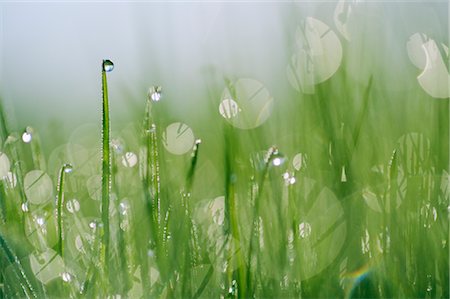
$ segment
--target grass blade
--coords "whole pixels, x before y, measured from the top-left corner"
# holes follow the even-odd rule
[[[102,67],[102,193],[101,216],[103,228],[102,243],[102,261],[104,273],[109,273],[108,265],[109,261],[109,248],[110,238],[109,215],[109,211],[111,183],[111,166],[110,143],[110,127],[109,104],[106,72],[112,70],[111,65],[113,68],[112,62],[108,60],[103,60]]]

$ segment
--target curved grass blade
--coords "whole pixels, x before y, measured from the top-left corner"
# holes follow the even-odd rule
[[[20,284],[24,293],[27,298],[38,298],[37,294],[33,288],[22,265],[19,260],[19,259],[14,253],[7,243],[7,242],[0,233],[0,248],[9,262],[15,266],[14,272],[17,274],[19,281],[20,279]]]
[[[57,222],[57,229],[58,237],[57,252],[62,258],[64,254],[64,246],[63,241],[64,241],[63,218],[63,210],[62,208],[64,204],[64,190],[65,178],[65,174],[72,170],[72,166],[69,164],[65,164],[61,167],[60,171],[57,189],[57,200],[56,204],[57,210],[56,216]]]

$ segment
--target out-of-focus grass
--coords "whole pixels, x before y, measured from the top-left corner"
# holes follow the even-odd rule
[[[171,100],[162,97],[159,88],[152,88],[136,121],[116,130],[110,128],[106,74],[102,71],[103,95],[103,125],[82,127],[50,154],[43,155],[37,129],[32,130],[30,141],[9,128],[1,111],[1,151],[4,157],[0,164],[4,177],[0,182],[0,297],[152,297],[173,298],[255,297],[360,298],[449,297],[448,220],[449,178],[448,173],[449,99],[433,99],[418,88],[407,94],[389,93],[384,79],[374,75],[363,82],[348,77],[345,58],[339,69],[330,79],[314,86],[314,93],[289,91],[283,105],[275,104],[266,122],[261,115],[272,104],[269,100],[258,114],[247,114],[247,118],[234,119],[232,101],[226,102],[225,111],[217,112],[224,94],[239,102],[241,89],[247,86],[265,99],[265,89],[253,81],[233,79],[210,86],[211,111],[186,124],[174,124],[167,107]],[[45,171],[31,180],[29,172],[35,169]],[[258,126],[243,130],[249,120],[255,121]],[[64,176],[67,163],[74,165],[70,175]]]

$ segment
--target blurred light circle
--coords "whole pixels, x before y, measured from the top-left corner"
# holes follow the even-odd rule
[[[308,17],[301,26],[298,27],[295,38],[296,42],[295,47],[295,52],[291,58],[291,62],[287,68],[287,78],[292,87],[298,91],[309,94],[314,93],[315,88],[314,85],[325,81],[331,77],[338,69],[341,63],[343,54],[341,42],[333,30],[327,25],[321,21],[314,18]]]
[[[24,187],[27,198],[31,203],[36,205],[46,203],[52,199],[53,189],[53,184],[51,178],[44,172],[40,170],[32,170],[25,175],[24,182]]]
[[[2,179],[7,176],[10,169],[10,163],[9,159],[5,153],[1,153],[0,151],[0,179]]]
[[[170,124],[163,133],[163,144],[167,151],[173,154],[178,155],[182,155],[190,151],[193,147],[195,140],[194,134],[191,128],[185,124],[180,122]]]
[[[127,152],[122,158],[122,165],[126,167],[133,167],[137,164],[138,160],[138,158],[136,154],[132,152]]]
[[[272,112],[274,100],[267,88],[260,82],[256,80],[248,78],[240,78],[233,85],[225,89],[222,94],[222,101],[219,106],[219,112],[229,123],[238,128],[243,129],[253,129],[263,124],[270,116]]]

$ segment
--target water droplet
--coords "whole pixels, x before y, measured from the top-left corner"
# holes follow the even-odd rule
[[[69,164],[64,164],[63,166],[65,174],[66,173],[71,173],[73,171],[73,167],[72,165],[68,163]]]
[[[30,143],[32,139],[32,134],[27,132],[24,132],[22,136],[22,138],[23,142],[28,143]]]
[[[148,93],[149,100],[156,102],[160,101],[161,97],[161,90],[162,90],[161,86],[153,86],[149,88]]]
[[[276,167],[281,165],[286,161],[286,157],[277,150],[273,153],[272,158],[272,162],[273,166],[277,166]]]
[[[72,213],[78,212],[80,210],[80,206],[79,202],[75,199],[71,199],[73,200],[69,200],[66,204],[66,207],[69,212]]]
[[[122,164],[126,167],[133,167],[137,164],[138,160],[137,156],[135,153],[131,152],[127,152],[122,158]]]
[[[29,212],[29,207],[28,202],[25,202],[21,204],[21,210],[24,212]]]
[[[228,294],[229,296],[233,296],[237,295],[237,281],[235,280],[233,280],[230,287],[229,286]]]
[[[64,282],[69,282],[73,279],[72,278],[71,274],[67,272],[63,272],[62,274],[61,272],[61,277]]]
[[[285,182],[286,186],[292,185],[296,183],[296,179],[294,175],[295,174],[291,174],[287,172],[286,171],[283,175],[283,178]]]
[[[148,250],[147,254],[149,258],[150,257],[154,257],[155,254],[153,250]]]
[[[91,229],[95,229],[97,227],[97,223],[95,221],[91,221],[89,224],[89,226]]]
[[[196,146],[197,145],[202,143],[202,140],[200,139],[196,139],[195,142]]]
[[[306,222],[303,222],[299,224],[299,234],[301,238],[308,238],[311,233],[311,226],[310,224]]]
[[[126,215],[128,212],[129,206],[127,202],[121,202],[119,205],[119,210],[122,215]]]
[[[103,71],[107,72],[111,72],[114,68],[114,65],[112,61],[108,60],[103,60],[102,66],[103,70]]]
[[[45,219],[42,217],[36,217],[36,218],[35,220],[38,225],[43,226],[45,223]]]

